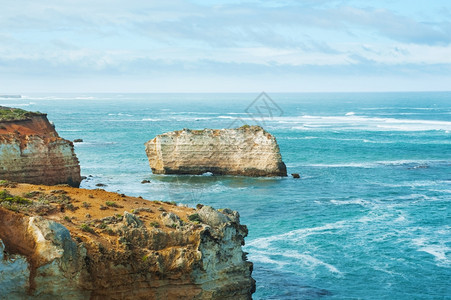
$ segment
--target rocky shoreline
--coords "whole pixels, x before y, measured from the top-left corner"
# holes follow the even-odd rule
[[[155,201],[108,192],[102,189],[87,190],[78,188],[81,181],[79,162],[75,154],[73,143],[60,137],[45,114],[0,106],[0,299],[222,299],[251,299],[255,289],[255,280],[251,277],[253,268],[242,249],[248,231],[246,226],[241,224],[238,212],[227,209],[216,209],[198,204],[196,209],[167,202]],[[282,161],[278,145],[274,137],[258,126],[244,126],[236,129],[206,130],[183,130],[161,135],[147,143],[146,149],[152,169],[156,174],[201,174],[205,172],[250,176],[286,176],[286,166]]]

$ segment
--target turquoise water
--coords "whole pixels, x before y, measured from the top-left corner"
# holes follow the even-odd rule
[[[253,276],[257,281],[257,289],[253,299],[451,299],[451,93],[365,93],[359,94],[270,94],[276,105],[269,111],[258,101],[248,108],[258,94],[160,94],[30,95],[22,99],[0,99],[0,104],[47,112],[62,137],[69,139],[82,138],[84,142],[76,145],[76,151],[81,163],[82,175],[91,176],[81,184],[85,188],[94,188],[97,183],[108,184],[105,189],[152,199],[175,201],[192,206],[200,202],[217,208],[228,207],[240,211],[242,223],[249,225],[249,233],[245,248],[254,264]],[[152,175],[144,151],[144,142],[161,133],[184,128],[223,128],[244,123],[260,123],[277,138],[289,173],[301,173],[301,179],[198,176],[170,176]],[[143,179],[151,180],[151,184],[140,184]]]

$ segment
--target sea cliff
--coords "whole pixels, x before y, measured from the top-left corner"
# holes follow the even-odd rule
[[[4,107],[0,107],[0,179],[3,179],[27,183],[51,185],[60,184],[68,184],[72,186],[78,187],[81,181],[79,162],[74,152],[73,144],[71,142],[61,138],[47,119],[46,114],[29,112],[19,109],[15,109]]]
[[[266,176],[287,176],[286,167],[282,160],[279,147],[274,136],[258,126],[244,126],[236,129],[213,129],[195,130],[185,129],[178,131],[170,132],[159,135],[145,144],[149,163],[154,174],[191,174],[198,175],[208,172],[219,175]]]
[[[178,206],[173,203],[153,201],[98,190],[87,190],[68,187],[54,187],[12,183],[2,181],[0,196],[0,283],[1,299],[222,299],[250,299],[255,289],[255,281],[251,278],[252,267],[241,247],[247,234],[247,227],[240,224],[239,213],[228,209],[217,210],[207,206],[198,205],[197,209]]]

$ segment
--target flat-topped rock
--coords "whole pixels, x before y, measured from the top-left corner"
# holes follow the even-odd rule
[[[188,174],[199,175],[210,172],[216,175],[266,176],[287,176],[286,167],[282,160],[279,147],[275,137],[259,126],[250,126],[246,125],[239,128],[231,129],[214,129],[194,130],[186,129],[165,133],[157,136],[145,144],[150,166],[154,174]]]
[[[78,187],[81,181],[79,162],[74,152],[73,143],[60,137],[53,126],[48,120],[45,114],[37,112],[30,112],[20,109],[4,107],[0,106],[0,180],[8,180],[27,183],[51,185],[60,184],[68,184],[72,186]]]

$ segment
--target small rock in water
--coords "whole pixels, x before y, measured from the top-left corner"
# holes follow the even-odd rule
[[[300,175],[297,173],[293,173],[291,174],[293,178],[300,178]]]
[[[96,184],[97,187],[104,187],[108,185],[101,183]]]
[[[73,142],[75,143],[79,143],[83,142],[83,139],[74,139]]]
[[[149,183],[150,183],[150,180],[142,180],[141,182],[142,184]]]

